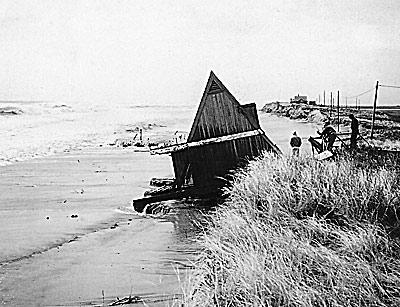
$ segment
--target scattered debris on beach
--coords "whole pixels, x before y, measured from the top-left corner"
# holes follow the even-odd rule
[[[175,181],[174,178],[152,178],[150,181],[150,186],[156,187],[160,187],[168,185],[173,185]]]
[[[151,142],[149,135],[144,136],[144,132],[147,132],[152,129],[166,127],[166,126],[160,124],[154,123],[149,123],[145,124],[137,125],[133,126],[129,125],[124,127],[124,132],[130,134],[135,134],[132,136],[129,135],[127,136],[117,138],[114,142],[107,144],[110,146],[122,147],[124,148],[128,147],[147,148],[146,151],[148,151],[148,146],[156,146],[165,141],[157,139],[152,141]],[[154,139],[154,134],[150,136]],[[118,134],[115,131],[114,134]]]
[[[143,301],[141,297],[137,296],[127,296],[129,297],[118,298],[113,302],[107,306],[116,306],[129,304],[133,304],[142,303]]]
[[[104,290],[102,290],[102,300],[101,304],[90,301],[84,303],[80,302],[79,306],[96,306],[100,307],[109,306],[135,305],[138,304],[146,306],[152,306],[155,304],[164,303],[169,306],[170,304],[174,305],[172,302],[176,301],[182,298],[182,294],[165,294],[159,295],[155,294],[135,295],[129,294],[131,295],[120,298],[119,297],[113,298],[105,298],[104,294]]]

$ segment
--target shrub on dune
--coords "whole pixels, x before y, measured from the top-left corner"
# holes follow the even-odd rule
[[[247,168],[235,174],[233,185],[227,190],[228,200],[210,218],[210,225],[202,241],[204,250],[191,277],[185,297],[185,303],[190,306],[383,306],[400,306],[400,249],[396,239],[388,235],[394,232],[398,222],[396,214],[400,205],[398,184],[399,175],[395,168],[360,165],[357,161],[346,159],[330,162],[319,162],[309,158],[295,160],[268,155],[250,163]]]

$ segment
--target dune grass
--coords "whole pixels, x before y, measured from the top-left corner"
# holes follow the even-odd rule
[[[204,249],[186,285],[184,300],[184,306],[400,306],[400,249],[397,236],[398,219],[396,214],[400,205],[400,176],[396,167],[371,165],[365,161],[346,159],[330,162],[319,162],[310,158],[292,159],[266,155],[235,174],[232,187],[227,190],[228,200],[210,217],[210,222],[200,243]]]

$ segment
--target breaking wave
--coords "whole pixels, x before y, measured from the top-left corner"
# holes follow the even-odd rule
[[[20,115],[24,113],[22,109],[14,107],[6,106],[8,107],[0,107],[0,116],[5,116]]]

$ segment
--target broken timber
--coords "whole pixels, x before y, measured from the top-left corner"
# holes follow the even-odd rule
[[[266,151],[281,154],[279,148],[266,136],[259,123],[255,103],[241,105],[216,76],[213,72],[211,72],[191,129],[186,143],[162,147],[151,148],[151,154],[171,154],[175,176],[174,187],[167,192],[146,197],[133,202],[136,211],[142,211],[146,204],[171,199],[187,197],[200,197],[207,195],[216,194],[220,187],[227,182],[221,179],[238,166],[259,155]]]
[[[165,154],[174,152],[194,147],[202,146],[210,144],[214,144],[237,139],[244,138],[257,135],[261,135],[265,133],[260,129],[250,131],[218,137],[207,139],[195,142],[186,143],[175,145],[159,148],[154,148],[150,149],[150,154]]]

